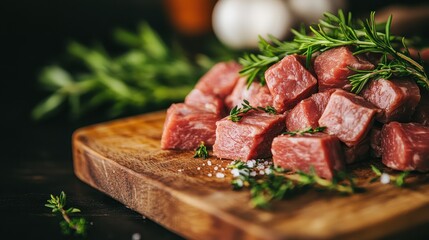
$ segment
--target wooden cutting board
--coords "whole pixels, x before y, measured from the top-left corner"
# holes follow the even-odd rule
[[[353,173],[358,177],[360,185],[367,191],[349,196],[341,196],[331,192],[309,191],[273,204],[270,211],[254,209],[249,204],[249,191],[233,191],[230,185],[231,175],[226,168],[230,161],[210,158],[210,166],[207,160],[193,158],[194,151],[165,151],[160,149],[160,140],[165,116],[165,112],[157,112],[148,114],[82,128],[76,131],[73,137],[74,171],[78,178],[171,230],[185,237],[195,239],[262,239],[311,238],[366,239],[390,235],[417,225],[429,222],[429,187],[427,175],[420,174],[412,177],[407,187],[403,188],[377,183],[368,184],[369,179],[373,177],[367,163],[352,167]],[[215,173],[225,173],[225,178],[217,178]]]

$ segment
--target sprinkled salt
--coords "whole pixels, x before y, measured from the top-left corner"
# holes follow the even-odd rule
[[[382,184],[386,184],[390,183],[390,177],[387,173],[383,173],[380,177],[380,181]]]
[[[197,166],[197,170],[200,170],[202,168],[198,167]]]
[[[232,168],[231,173],[233,176],[234,177],[238,177],[240,174],[238,169],[233,169]]]
[[[222,168],[220,169],[223,171],[226,169]]]
[[[264,165],[268,165],[268,163],[270,162],[266,161],[265,160]]]
[[[253,168],[255,163],[255,161],[253,160],[251,160],[246,163],[249,168]]]
[[[141,238],[141,237],[140,233],[134,233],[132,236],[132,240],[140,240]]]
[[[218,172],[217,174],[216,172],[216,177],[219,178],[224,178],[225,176],[225,174]]]
[[[178,172],[182,172],[182,169],[178,169]]]
[[[210,173],[209,172],[207,176],[210,177],[213,175]]]
[[[264,175],[265,174],[264,170],[260,170],[259,173],[259,175]]]
[[[212,164],[210,160],[208,160],[207,163],[208,166],[211,166]]]
[[[218,170],[218,169],[217,165],[215,168],[214,166],[214,170]]]
[[[250,171],[250,176],[254,177],[258,174],[254,171],[252,171],[251,173]]]
[[[203,163],[202,166],[205,166],[205,163]]]

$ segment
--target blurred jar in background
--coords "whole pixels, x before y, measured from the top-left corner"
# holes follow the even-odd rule
[[[212,27],[211,22],[212,14],[212,10],[217,0],[164,0],[165,7],[171,23],[178,33],[187,36],[200,36],[211,32]]]

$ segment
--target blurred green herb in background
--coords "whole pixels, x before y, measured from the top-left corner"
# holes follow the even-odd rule
[[[84,114],[94,110],[105,109],[108,117],[115,117],[132,112],[143,112],[144,108],[158,109],[164,107],[173,102],[181,102],[197,81],[217,60],[233,57],[224,55],[229,51],[215,49],[217,55],[223,55],[215,59],[199,53],[192,60],[177,43],[168,46],[148,24],[143,23],[138,26],[137,34],[123,29],[117,29],[114,33],[114,38],[118,44],[123,45],[126,49],[123,53],[117,56],[111,56],[101,47],[87,47],[76,42],[68,44],[67,53],[84,66],[85,72],[81,73],[72,73],[57,65],[45,67],[40,74],[39,78],[41,86],[52,94],[33,109],[32,116],[36,121],[55,114],[65,105],[69,105],[71,116],[77,118]]]

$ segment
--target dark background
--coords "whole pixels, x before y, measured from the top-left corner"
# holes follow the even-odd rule
[[[193,52],[198,45],[186,43],[188,41],[195,43],[199,39],[180,36],[170,24],[161,0],[14,0],[2,0],[0,4],[0,74],[1,118],[0,187],[0,210],[1,216],[0,235],[21,239],[63,239],[58,224],[60,219],[51,214],[44,205],[50,194],[58,194],[63,190],[67,193],[69,205],[80,208],[83,216],[93,223],[89,233],[89,239],[131,239],[132,233],[140,233],[143,239],[179,239],[181,238],[129,209],[107,196],[91,188],[77,179],[73,174],[71,150],[71,135],[74,130],[82,126],[108,120],[105,116],[96,112],[77,121],[72,121],[64,111],[52,118],[41,122],[34,122],[30,117],[31,109],[48,94],[41,90],[37,83],[37,75],[42,67],[59,61],[64,58],[65,46],[71,39],[86,44],[100,42],[112,51],[116,50],[111,41],[112,30],[116,27],[135,28],[138,22],[145,20],[164,37],[179,37]],[[351,1],[350,9],[361,14],[373,10],[393,1]],[[141,112],[149,111],[143,108]]]

